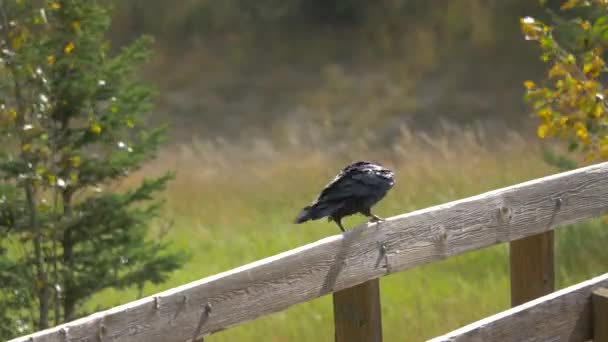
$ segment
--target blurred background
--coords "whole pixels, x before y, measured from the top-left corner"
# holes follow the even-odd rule
[[[439,2],[390,0],[373,3],[357,0],[291,0],[287,1],[267,0],[251,3],[243,0],[209,1],[181,1],[177,4],[160,1],[133,0],[121,3],[113,27],[113,40],[118,44],[126,43],[143,33],[153,34],[157,40],[157,59],[145,75],[161,87],[159,112],[169,113],[177,138],[185,142],[195,138],[242,137],[269,137],[279,139],[296,135],[302,140],[313,131],[325,138],[364,137],[387,142],[396,137],[403,126],[413,129],[436,129],[438,117],[455,124],[469,125],[478,122],[519,129],[527,121],[522,101],[521,80],[540,75],[538,51],[523,40],[518,24],[519,16],[537,14],[537,4],[527,1],[484,1],[480,0]]]
[[[310,202],[337,171],[352,160],[371,159],[390,166],[397,174],[397,184],[375,211],[381,216],[391,216],[558,172],[543,160],[543,150],[556,147],[540,143],[536,135],[536,121],[523,101],[523,80],[541,78],[545,71],[537,46],[524,40],[519,27],[519,17],[541,13],[536,1],[461,0],[439,1],[409,0],[366,1],[362,0],[183,0],[179,1],[135,0],[119,2],[110,37],[117,47],[145,33],[156,37],[154,61],[144,67],[141,77],[159,87],[154,121],[171,123],[170,138],[157,159],[128,180],[136,185],[141,178],[175,170],[177,175],[164,195],[167,201],[162,218],[155,222],[154,236],[164,232],[174,249],[190,251],[192,259],[165,284],[123,291],[105,290],[88,304],[90,310],[111,306],[229,269],[339,232],[333,224],[321,221],[298,226],[291,224],[299,209]],[[509,307],[508,251],[504,245],[382,278],[384,334],[387,341],[421,340],[440,334]],[[331,297],[325,297],[209,337],[209,341],[333,341]],[[602,229],[600,221],[592,221],[583,229],[562,228],[557,235],[557,276],[559,288],[599,274],[608,254],[597,238]],[[344,223],[350,228],[366,220],[355,216]]]

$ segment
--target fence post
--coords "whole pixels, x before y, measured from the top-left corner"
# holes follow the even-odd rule
[[[593,342],[608,342],[608,288],[600,288],[593,291],[592,298],[593,334]]]
[[[381,311],[379,283],[379,279],[374,279],[353,287],[338,291],[333,294],[335,333],[335,342],[382,342],[382,334]]]
[[[550,293],[554,291],[554,237],[553,230],[511,242],[510,245],[510,269],[511,291],[511,305],[515,306]]]

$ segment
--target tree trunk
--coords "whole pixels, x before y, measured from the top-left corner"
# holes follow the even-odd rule
[[[62,242],[63,250],[63,263],[67,273],[64,277],[64,295],[63,299],[64,313],[64,322],[72,321],[75,317],[76,298],[74,296],[73,282],[72,282],[74,255],[73,257],[74,249],[74,242],[72,236],[72,231],[68,227],[64,233]],[[66,189],[62,194],[63,206],[64,210],[63,215],[66,219],[72,217],[72,209],[71,202],[72,194],[70,189]]]
[[[39,302],[39,311],[38,330],[46,329],[48,326],[48,318],[50,306],[50,291],[47,274],[44,266],[45,262],[42,249],[43,241],[42,233],[38,224],[36,202],[33,187],[30,181],[28,181],[25,186],[26,196],[29,209],[30,226],[35,232],[34,245],[36,276],[36,291]]]

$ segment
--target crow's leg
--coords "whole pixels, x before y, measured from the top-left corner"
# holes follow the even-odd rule
[[[370,222],[378,222],[386,220],[376,215],[371,213],[371,209],[367,208],[369,209],[367,209],[361,212],[365,215],[365,216],[370,217]]]
[[[345,230],[341,222],[341,218],[333,218],[333,221],[338,225],[342,232],[345,232]]]
[[[370,221],[372,222],[376,222],[385,221],[385,219],[376,215],[372,214],[371,217]]]

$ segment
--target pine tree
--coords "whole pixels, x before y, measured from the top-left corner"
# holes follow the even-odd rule
[[[155,194],[164,189],[172,174],[144,181],[139,187],[122,192],[109,190],[155,155],[163,136],[164,127],[148,128],[145,115],[150,111],[152,90],[137,79],[137,68],[149,59],[151,38],[143,37],[115,53],[105,38],[110,22],[109,2],[94,0],[0,0],[0,179],[0,326],[0,334],[24,333],[74,319],[83,314],[83,303],[94,294],[106,288],[142,287],[145,282],[159,283],[184,262],[184,254],[168,252],[166,243],[148,239],[150,220],[158,216],[162,202],[155,199]]]

